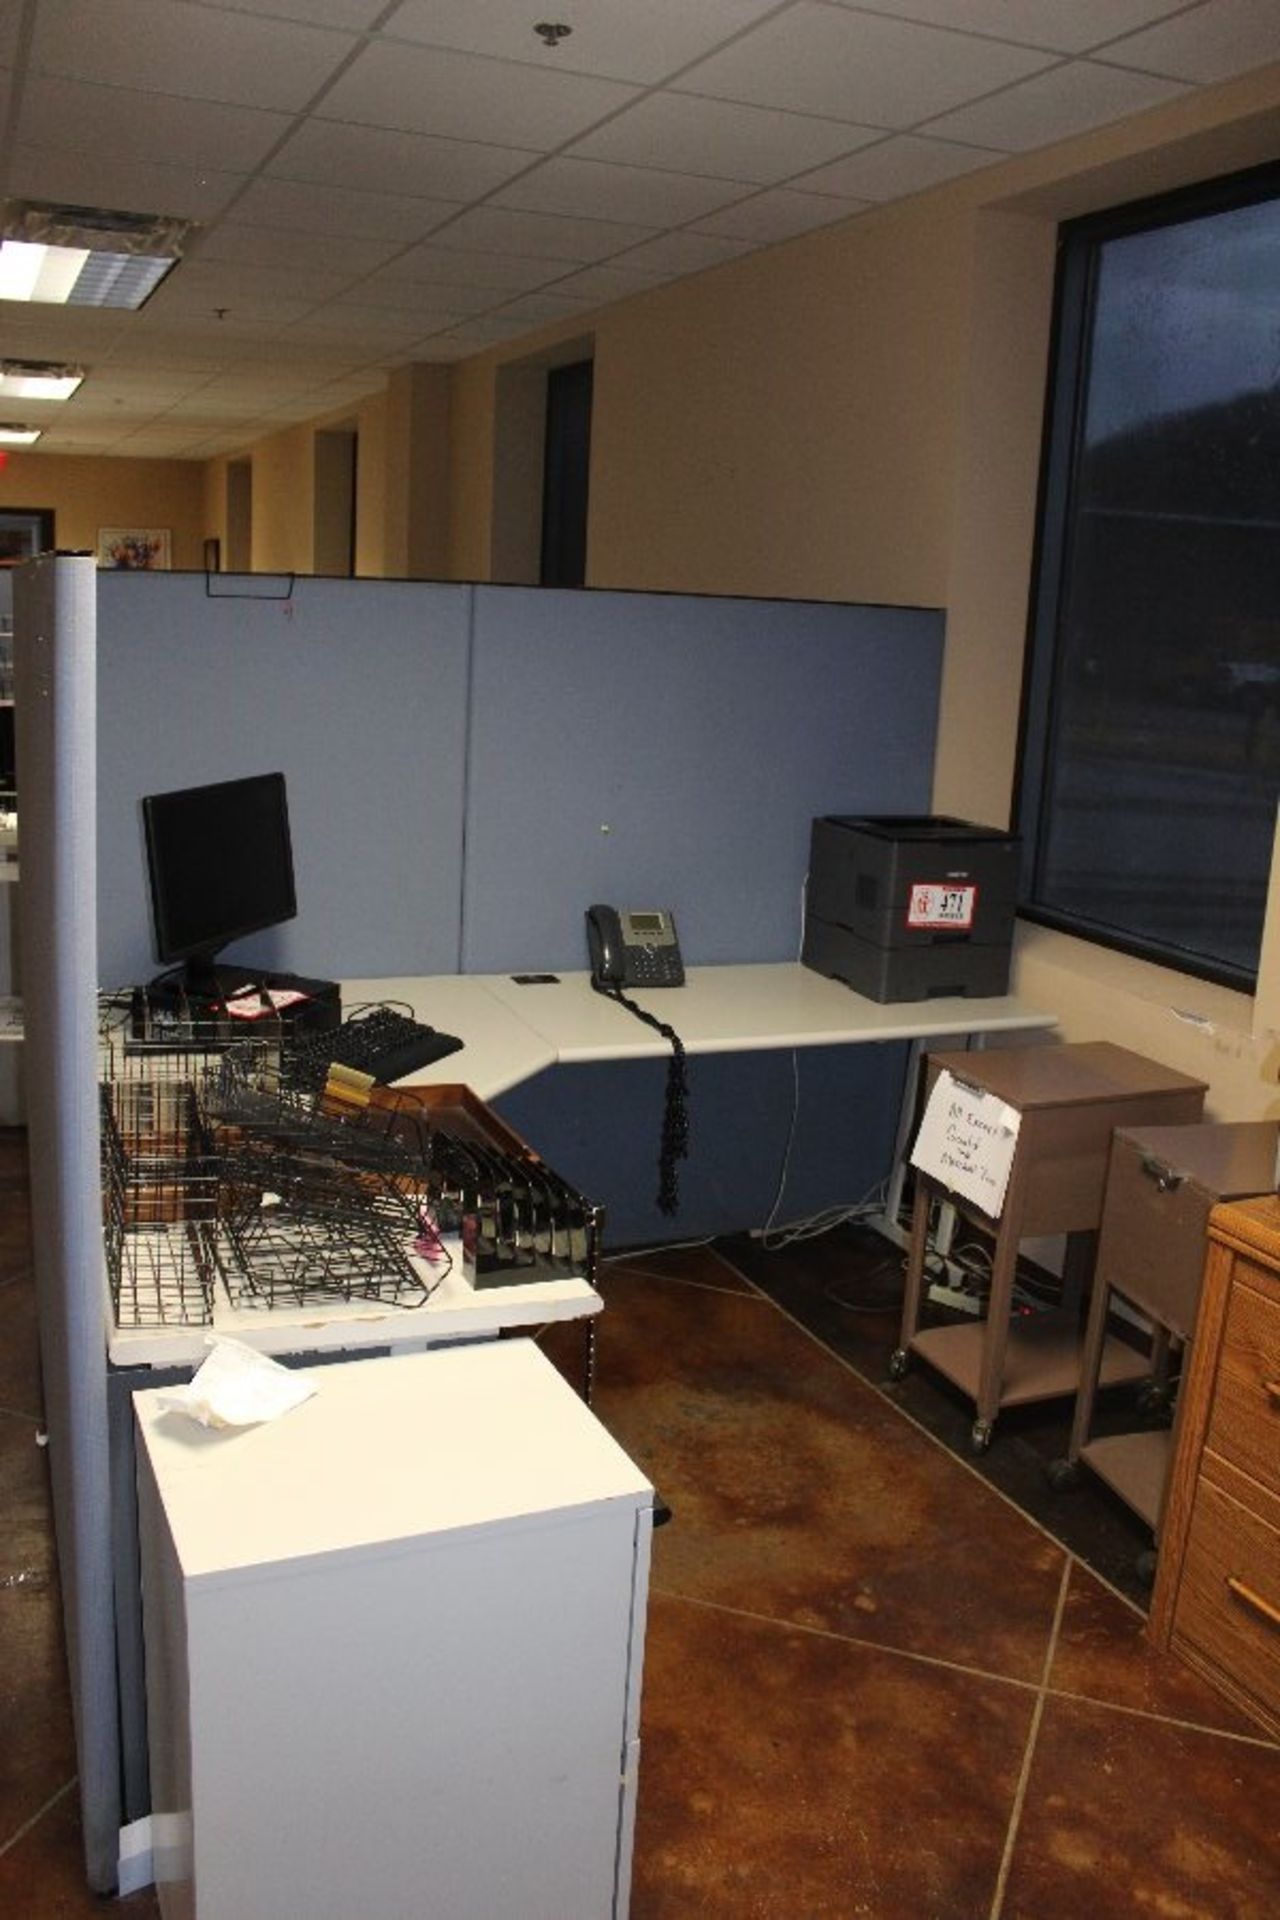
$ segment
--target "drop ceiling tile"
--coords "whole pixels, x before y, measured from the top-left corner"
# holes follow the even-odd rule
[[[209,377],[205,372],[174,373],[150,369],[111,368],[100,372],[91,370],[73,402],[78,410],[96,410],[101,407],[150,405],[153,409],[169,405],[187,397],[207,384]]]
[[[910,135],[897,135],[793,182],[804,190],[842,194],[868,201],[889,201],[916,193],[1005,158],[1001,152]]]
[[[101,154],[108,163],[120,160],[147,160],[178,167],[211,168],[243,173],[254,168],[291,125],[288,114],[66,80],[30,78],[24,91],[18,115],[18,138],[26,144]]]
[[[343,316],[347,325],[353,321],[362,323],[361,338],[367,340],[372,351],[379,352],[395,340],[412,340],[426,331],[452,325],[470,316],[473,310],[465,301],[453,302],[443,290],[424,290],[424,297],[410,307],[383,307],[354,296],[333,301],[308,318],[317,322],[313,332],[345,332],[345,327],[319,325],[331,316]],[[486,297],[485,306],[494,304],[492,297]]]
[[[696,222],[694,231],[748,242],[755,246],[769,246],[851,217],[866,204],[858,200],[778,188],[766,191]]]
[[[219,329],[216,340],[211,340],[209,330],[182,324],[172,324],[150,319],[147,308],[132,318],[137,322],[129,338],[120,342],[113,351],[111,361],[112,370],[161,368],[166,372],[189,372],[209,376],[250,349],[234,335],[228,336],[224,327]]]
[[[701,271],[740,256],[752,249],[750,242],[684,231],[659,236],[630,250],[617,264],[624,270],[635,269],[659,278],[672,278]]]
[[[545,150],[558,146],[634,98],[637,90],[619,83],[381,41],[367,46],[324,98],[325,117],[467,140],[480,140]]]
[[[258,226],[225,219],[199,241],[199,263],[243,267],[314,270],[329,274],[339,271],[350,280],[388,262],[400,249],[399,241],[322,233],[307,230]]]
[[[676,90],[826,116],[869,127],[905,128],[1051,65],[1052,55],[999,42],[803,0],[745,35],[741,40],[683,74]]]
[[[303,233],[354,236],[408,243],[424,238],[434,227],[457,211],[453,203],[394,194],[368,193],[353,189],[258,176],[241,196],[234,207],[235,224],[290,229]]]
[[[246,106],[298,110],[320,89],[358,43],[352,35],[189,4],[182,0],[43,0],[36,13],[30,59],[32,73]]]
[[[1090,62],[1075,61],[930,123],[929,134],[1011,152],[1030,151],[1180,97],[1190,89],[1180,83]]]
[[[489,205],[538,212],[635,223],[653,228],[681,225],[740,196],[747,189],[744,183],[715,180],[645,167],[626,166],[591,160],[560,157],[545,162],[495,194]]]
[[[1275,0],[1214,0],[1212,4],[1185,13],[1108,46],[1104,58],[1122,66],[1131,66],[1185,80],[1209,84],[1230,78],[1258,66],[1280,60],[1280,4]]]
[[[173,167],[149,161],[111,158],[91,150],[77,152],[24,145],[15,150],[8,176],[10,194],[41,200],[105,206],[120,210],[147,213],[157,212],[205,222],[218,214],[245,185],[244,173]]]
[[[1070,0],[1068,5],[1062,0],[867,0],[868,8],[875,13],[1064,53],[1081,53],[1114,37],[1181,9],[1188,0]],[[857,7],[861,0],[833,0],[833,4]]]
[[[769,185],[830,160],[880,136],[878,130],[854,128],[848,123],[665,91],[643,99],[575,144],[570,156],[637,165],[653,165],[656,161],[676,171]]]
[[[188,309],[207,301],[211,310],[218,304],[217,295],[230,296],[224,304],[232,304],[237,298],[259,295],[280,296],[313,301],[327,299],[347,289],[355,276],[344,269],[341,258],[332,252],[325,268],[275,265],[271,263],[218,261],[190,258],[173,272],[143,309],[146,314],[163,314],[177,307]]]
[[[650,84],[675,72],[777,7],[778,0],[675,0],[592,0],[590,5],[552,8],[546,18],[572,25],[573,33],[549,48],[533,29],[543,15],[520,0],[415,0],[404,0],[383,29],[389,35],[443,47],[551,68]]]
[[[507,297],[508,289],[477,288],[458,282],[404,279],[392,280],[383,275],[368,277],[361,281],[356,291],[362,304],[406,315],[427,315],[442,310],[464,316],[487,309]],[[540,266],[536,275],[530,276],[540,284],[546,278],[547,268]],[[479,257],[457,255],[456,260]]]
[[[465,203],[484,195],[540,159],[535,151],[311,118],[304,122],[267,164],[267,175],[367,191],[418,195],[426,198]]]
[[[472,350],[509,340],[529,331],[527,322],[497,314],[469,320],[448,332],[444,339],[463,344]]]
[[[464,250],[429,242],[409,250],[363,283],[371,294],[375,287],[391,288],[408,283],[447,285],[500,292],[529,290],[541,285],[561,271],[554,261]]]
[[[557,289],[553,291],[537,292],[520,296],[505,304],[500,310],[500,318],[519,319],[531,326],[587,314],[600,304],[589,299],[563,294]]]
[[[328,305],[314,310],[289,326],[289,337],[299,339],[343,340],[361,344],[368,343],[370,349],[407,346],[424,330],[415,321],[384,309]]]
[[[233,13],[271,15],[315,25],[359,31],[370,28],[378,16],[385,10],[386,0],[217,0],[218,5]]]
[[[483,206],[468,210],[437,234],[437,244],[452,249],[590,264],[647,238],[653,229],[642,225],[535,213],[522,213],[506,208]]]
[[[53,358],[91,363],[112,352],[117,342],[127,337],[135,316],[122,310],[71,308],[0,303],[5,354],[11,357]]]
[[[462,341],[446,334],[422,341],[415,355],[415,359],[427,364],[442,365],[454,363],[468,356],[472,349]]]
[[[620,264],[590,266],[554,282],[557,291],[584,297],[597,304],[624,299],[651,290],[664,283],[666,275],[649,273]]]

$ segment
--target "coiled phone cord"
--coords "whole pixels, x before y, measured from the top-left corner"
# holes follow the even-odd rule
[[[685,1048],[674,1028],[649,1012],[629,997],[615,984],[592,980],[595,990],[614,1000],[666,1039],[671,1047],[671,1057],[668,1066],[658,1164],[659,1180],[656,1205],[663,1214],[670,1216],[678,1211],[679,1197],[676,1162],[689,1154],[688,1085]]]

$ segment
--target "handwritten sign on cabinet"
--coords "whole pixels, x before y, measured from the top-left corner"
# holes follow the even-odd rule
[[[1022,1115],[990,1092],[967,1084],[943,1069],[933,1085],[910,1158],[913,1165],[953,1193],[966,1200],[995,1220],[1001,1214]]]

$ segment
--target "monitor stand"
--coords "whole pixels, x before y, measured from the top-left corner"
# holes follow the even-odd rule
[[[276,1010],[268,994],[297,995],[277,1010],[282,1023],[329,1029],[341,1023],[340,989],[336,982],[271,971],[249,963],[222,963],[202,959],[186,962],[155,977],[136,997],[143,1002],[142,1019],[149,1028],[156,1021],[201,1024],[220,1022],[234,1030],[240,1022],[226,1019],[226,1002],[257,995],[265,1016]],[[252,1019],[245,1020],[244,1031],[252,1030]]]

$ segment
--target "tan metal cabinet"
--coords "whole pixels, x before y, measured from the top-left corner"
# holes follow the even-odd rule
[[[997,1097],[1020,1115],[1019,1133],[999,1222],[961,1206],[996,1234],[988,1313],[980,1323],[919,1329],[930,1202],[947,1191],[924,1174],[917,1179],[900,1345],[889,1364],[896,1378],[914,1352],[971,1396],[975,1402],[974,1449],[986,1450],[999,1408],[1073,1394],[1080,1378],[1081,1335],[1071,1315],[1045,1313],[1011,1330],[1010,1319],[1018,1244],[1023,1237],[1065,1233],[1068,1237],[1068,1271],[1072,1281],[1083,1281],[1091,1271],[1113,1132],[1118,1127],[1195,1122],[1201,1116],[1205,1084],[1109,1042],[932,1053],[928,1060],[928,1086],[942,1070]],[[1145,1357],[1112,1341],[1102,1357],[1103,1380],[1137,1378],[1146,1370]]]

